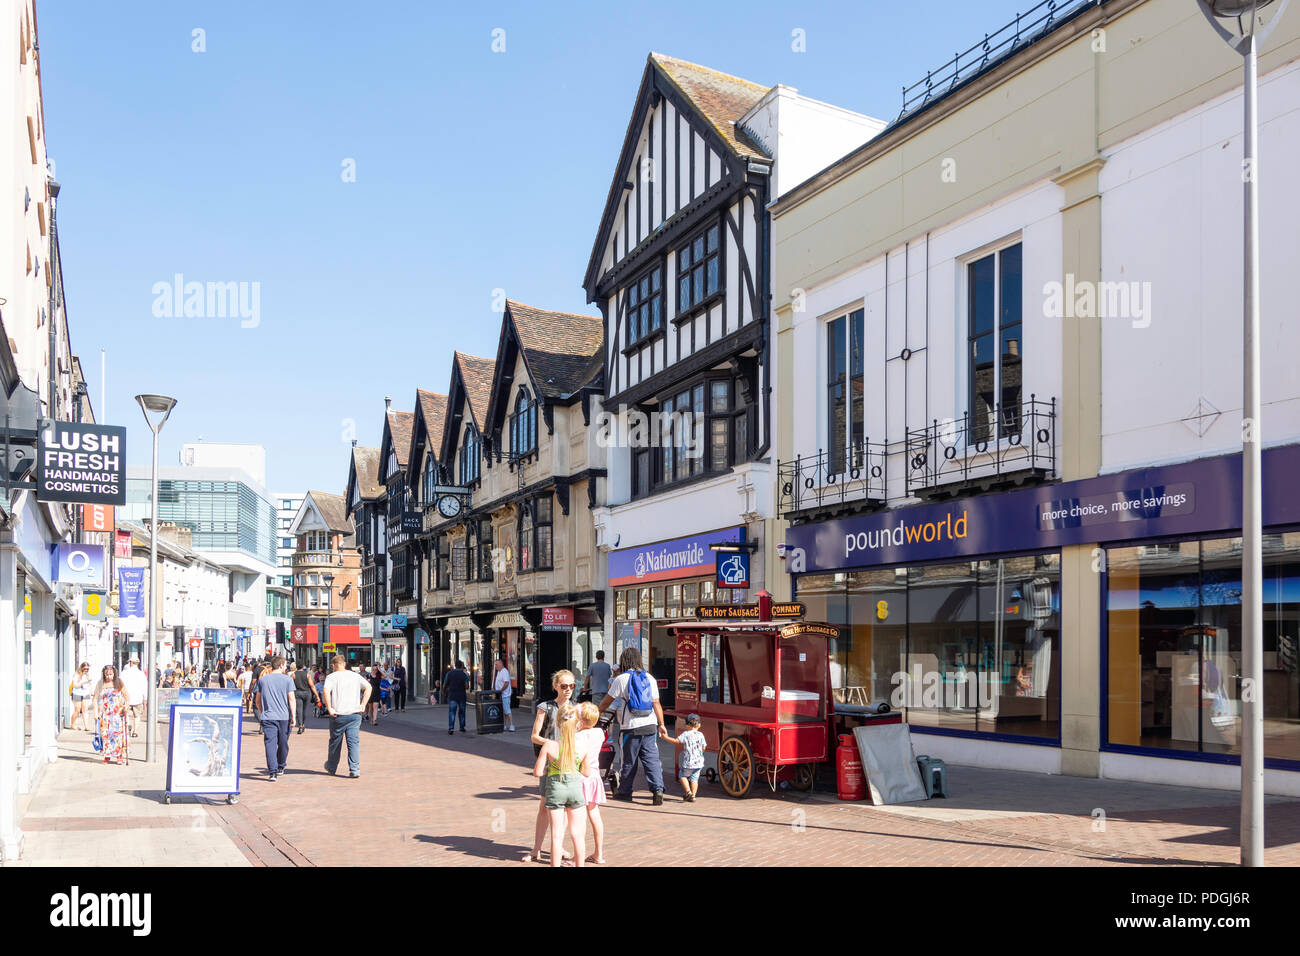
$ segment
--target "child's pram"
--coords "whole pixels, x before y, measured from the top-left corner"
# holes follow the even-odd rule
[[[596,727],[604,732],[605,738],[601,746],[599,756],[599,768],[602,780],[607,787],[611,795],[617,791],[620,781],[620,772],[614,769],[615,748],[611,740],[611,728],[615,715],[612,709],[601,714]]]
[[[328,711],[325,706],[323,696],[323,685],[319,685],[315,695],[315,717],[320,718],[325,718],[329,716]]]

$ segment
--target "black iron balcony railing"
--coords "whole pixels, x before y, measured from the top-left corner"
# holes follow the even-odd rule
[[[802,512],[878,506],[886,499],[886,451],[883,445],[865,439],[845,449],[832,451],[821,450],[814,456],[800,457],[778,464],[778,515],[784,517]]]
[[[936,69],[928,72],[925,78],[910,86],[903,87],[900,119],[950,92],[1003,59],[1051,32],[1090,7],[1102,6],[1107,0],[1044,0],[992,33],[986,33],[984,40],[961,52]]]
[[[994,405],[989,414],[972,416],[968,410],[958,420],[934,421],[923,429],[907,431],[906,491],[910,495],[932,497],[984,486],[990,487],[1056,477],[1055,398],[1041,402],[1032,393],[1028,401]]]

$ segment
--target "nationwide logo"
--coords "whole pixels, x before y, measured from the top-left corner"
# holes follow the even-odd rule
[[[906,544],[931,543],[944,540],[957,540],[967,536],[967,511],[963,510],[958,518],[954,518],[951,512],[942,519],[921,523],[912,523],[902,520],[893,528],[845,534],[845,558],[856,552],[901,547]]]
[[[637,579],[641,579],[650,574],[690,567],[698,566],[704,563],[704,548],[697,543],[693,543],[676,552],[661,548],[658,552],[640,552],[634,560],[634,574]]]

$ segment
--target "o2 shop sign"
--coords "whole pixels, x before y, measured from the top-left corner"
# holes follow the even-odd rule
[[[37,498],[47,502],[64,502],[121,506],[126,504],[126,451],[125,447],[126,429],[120,426],[107,426],[54,421],[49,423],[39,431],[37,457]]]

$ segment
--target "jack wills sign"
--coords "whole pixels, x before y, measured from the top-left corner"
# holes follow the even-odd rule
[[[39,431],[37,466],[37,498],[49,502],[67,502],[120,506],[126,503],[126,470],[125,427],[109,426],[54,421]]]

